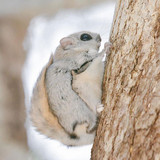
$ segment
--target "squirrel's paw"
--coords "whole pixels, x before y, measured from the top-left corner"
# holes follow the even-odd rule
[[[80,137],[82,135],[86,134],[86,130],[88,125],[87,123],[82,123],[84,124],[78,124],[75,129],[74,132],[76,135]]]
[[[102,104],[98,104],[97,109],[97,113],[101,113],[104,109],[104,105]]]
[[[112,49],[113,46],[112,43],[108,42],[107,41],[104,45],[104,49],[106,54],[109,54],[111,49]]]

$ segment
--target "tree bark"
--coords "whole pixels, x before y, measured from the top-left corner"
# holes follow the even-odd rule
[[[104,78],[103,91],[103,102],[105,108],[101,116],[94,143],[92,150],[92,160],[160,160],[160,0],[118,0],[116,7],[111,33],[110,40],[113,45],[110,56],[109,55]]]

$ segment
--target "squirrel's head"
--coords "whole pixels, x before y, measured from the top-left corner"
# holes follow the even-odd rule
[[[62,38],[60,41],[60,45],[64,51],[65,50],[66,50],[74,48],[86,48],[84,49],[90,48],[98,50],[100,46],[101,40],[101,38],[99,34],[86,31],[81,32],[75,33],[67,37]]]
[[[99,34],[91,32],[86,31],[82,31],[82,32],[75,33],[61,39],[60,41],[60,45],[57,47],[56,52],[54,56],[54,58],[58,60],[58,59],[62,59],[66,57],[74,57],[79,54],[81,53],[88,52],[91,50],[97,52],[98,52],[101,42],[101,38]]]

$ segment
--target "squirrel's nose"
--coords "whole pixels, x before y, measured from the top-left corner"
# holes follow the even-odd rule
[[[97,35],[96,40],[97,42],[101,42],[101,39],[100,35]]]

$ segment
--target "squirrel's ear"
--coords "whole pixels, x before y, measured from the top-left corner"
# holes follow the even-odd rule
[[[69,46],[73,45],[74,40],[70,37],[65,37],[60,40],[60,45],[61,45],[63,49],[68,49]]]

